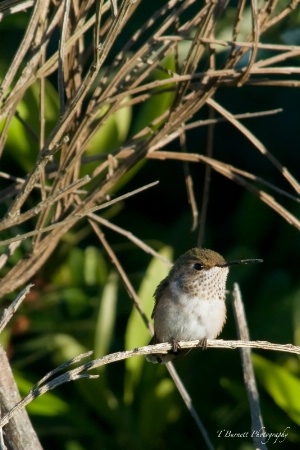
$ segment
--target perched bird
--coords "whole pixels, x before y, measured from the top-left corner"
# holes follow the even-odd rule
[[[150,354],[146,356],[147,361],[154,363],[166,363],[187,353],[190,349],[181,349],[177,342],[181,340],[199,340],[199,346],[206,348],[207,339],[215,339],[221,332],[226,320],[225,289],[230,265],[257,262],[263,262],[259,259],[250,259],[228,262],[218,253],[209,249],[193,248],[182,255],[176,260],[167,277],[160,282],[154,293],[155,304],[152,316],[154,320],[154,336],[150,344],[167,342],[172,343],[172,350],[165,354]]]

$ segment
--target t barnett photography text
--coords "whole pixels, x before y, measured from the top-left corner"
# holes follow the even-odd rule
[[[290,427],[286,427],[282,432],[274,433],[266,431],[265,426],[259,430],[240,432],[234,432],[230,430],[226,429],[218,430],[216,435],[221,438],[221,437],[230,438],[260,438],[262,443],[266,444],[268,442],[273,444],[280,443],[284,442],[288,435],[288,431]]]

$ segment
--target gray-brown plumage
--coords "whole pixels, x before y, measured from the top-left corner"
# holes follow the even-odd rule
[[[173,347],[171,351],[166,354],[150,354],[145,358],[149,361],[155,363],[159,362],[164,363],[183,355],[189,351],[178,347],[177,342],[181,340],[198,340],[204,348],[206,340],[216,338],[221,331],[226,320],[225,292],[228,273],[228,265],[253,262],[258,262],[262,260],[240,260],[227,263],[222,256],[216,252],[208,249],[193,248],[182,255],[176,260],[167,277],[160,282],[154,293],[155,304],[152,316],[154,320],[154,336],[151,343],[171,342]]]

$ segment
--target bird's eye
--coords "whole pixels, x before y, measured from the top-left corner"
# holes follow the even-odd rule
[[[193,267],[195,270],[199,271],[203,269],[203,265],[199,263],[195,263]]]

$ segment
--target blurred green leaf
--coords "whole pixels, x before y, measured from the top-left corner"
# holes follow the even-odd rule
[[[88,246],[84,251],[84,277],[86,285],[104,285],[107,279],[107,268],[106,263],[101,253],[97,247],[93,246]]]
[[[232,8],[228,7],[226,16],[222,22],[222,26],[220,26],[221,21],[218,24],[218,29],[217,38],[223,40],[232,40],[232,24],[235,19],[236,11],[235,7]],[[251,31],[251,26],[252,14],[250,6],[246,6],[243,12],[239,25],[239,29],[238,40],[242,41],[245,40]],[[220,49],[219,45],[217,48]]]
[[[54,280],[55,284],[60,285],[75,285],[81,287],[85,285],[104,285],[107,278],[107,268],[105,260],[102,255],[102,254],[98,248],[94,246],[88,246],[84,250],[77,247],[72,248],[66,261],[56,269]]]
[[[116,124],[118,135],[119,143],[122,143],[127,137],[129,129],[131,124],[132,116],[132,107],[127,106],[119,109],[114,113],[114,119]],[[128,101],[130,97],[125,97],[124,99],[124,103]]]
[[[15,366],[25,379],[37,381],[43,375],[76,354],[95,346],[96,354],[122,348],[127,325],[126,349],[149,343],[149,334],[136,311],[129,318],[134,321],[130,328],[125,290],[109,275],[107,257],[87,225],[82,221],[64,236],[46,266],[33,276],[34,288],[1,337]],[[158,450],[185,448],[198,450],[201,445],[197,429],[193,424],[164,366],[145,363],[144,357],[135,357],[129,362],[120,362],[95,370],[100,379],[79,381],[61,386],[58,394],[64,405],[50,401],[55,391],[29,404],[29,411],[40,401],[45,402],[33,420],[44,449],[71,450],[89,449]],[[263,257],[265,264],[235,270],[230,277],[237,276],[243,289],[252,337],[277,342],[300,342],[299,239],[298,232],[258,199],[218,174],[213,174],[204,244],[233,259],[244,257]],[[176,246],[176,255],[195,244],[197,235],[190,232],[190,210],[186,200],[181,161],[162,161],[146,160],[130,170],[107,194],[114,194],[131,179],[129,190],[157,178],[161,184],[145,197],[137,197],[104,210],[103,214],[145,240],[150,238],[158,249],[163,242]],[[211,353],[210,363],[203,369],[203,360],[191,355],[175,363],[197,409],[218,449],[229,450],[235,446],[241,450],[252,443],[215,438],[216,429],[233,427],[238,431],[249,428],[249,409],[236,352]],[[244,123],[273,155],[297,178],[299,166],[299,88],[269,86],[263,89],[249,84],[241,88],[217,89],[216,100],[234,114],[283,108],[282,114],[248,119]],[[256,376],[262,384],[261,402],[266,428],[276,432],[290,427],[284,448],[299,449],[299,359],[278,353],[272,355],[277,364],[259,360]],[[99,109],[97,118],[106,114],[105,120],[81,156],[103,156],[123,145],[128,135],[145,129],[144,139],[162,123],[152,124],[172,104],[174,83],[170,84],[167,74],[156,68],[146,82],[166,78],[167,85],[151,90],[150,97],[142,104],[112,112],[108,106]],[[32,133],[16,118],[12,120],[1,162],[1,170],[24,178],[37,159],[39,128],[39,81],[29,88],[24,85],[24,95],[17,108],[20,117],[31,127]],[[282,175],[229,123],[219,123],[214,129],[214,156],[292,193]],[[146,29],[142,25],[158,7],[154,2],[143,2],[125,28],[124,45],[139,30],[128,54],[124,46],[124,61],[144,45],[153,45],[148,62],[158,57],[156,40],[149,41],[153,27],[157,32],[164,19],[162,15]],[[2,42],[0,72],[4,76],[24,35],[31,13],[30,9],[3,17],[1,24]],[[300,9],[296,8],[289,16],[265,30],[262,42],[274,44],[299,42]],[[128,250],[127,270],[134,283],[145,270],[145,257],[117,235],[107,230],[108,238],[116,253]],[[59,117],[56,72],[46,75],[45,110],[46,137],[58,126]],[[185,17],[193,24],[201,2],[194,2],[192,9],[179,16],[178,59],[181,67],[190,47],[195,28],[186,34],[184,30]],[[216,24],[215,36],[231,40],[237,7],[230,3]],[[188,151],[204,153],[207,142],[207,129],[203,127],[187,132]],[[55,174],[60,161],[74,181],[77,173],[67,164],[65,149],[59,149],[46,168],[50,178]],[[10,258],[2,270],[1,277],[31,250],[31,239],[26,239]],[[247,2],[239,24],[238,41],[244,41],[251,31],[251,8]],[[298,204],[254,180],[256,185],[276,199],[293,214],[298,215]],[[4,216],[15,193],[13,181],[0,178],[4,190],[0,210]],[[204,168],[197,164],[190,164],[197,201],[202,197]],[[153,290],[164,274],[158,269],[156,278],[145,291],[145,308],[149,317],[153,307]],[[32,219],[4,231],[3,239],[30,231],[37,221]],[[120,61],[117,56],[124,38],[120,35],[99,78]],[[217,67],[223,67],[231,46],[213,45]],[[83,41],[87,51],[82,56],[84,77],[92,56],[89,51],[93,31],[89,30]],[[256,62],[279,55],[280,50],[259,47]],[[205,71],[209,66],[210,46],[208,44],[196,72]],[[56,29],[47,49],[46,59],[55,52],[59,34]],[[40,190],[33,190],[21,212],[40,199]],[[13,86],[31,58],[33,49],[29,49],[14,80]],[[275,6],[271,20],[288,6],[289,0],[283,0]],[[207,118],[207,107],[197,111],[191,121]],[[81,170],[91,173],[101,162],[86,163]],[[250,49],[237,64],[236,68],[247,67]],[[88,189],[104,182],[104,174],[84,187]],[[167,68],[174,70],[173,55],[161,62]],[[230,313],[224,334],[234,334]],[[11,294],[1,300],[4,308],[15,295]],[[167,147],[175,152],[180,147],[177,140]],[[297,66],[299,58],[294,52],[290,66]],[[198,85],[201,80],[193,80],[190,97]],[[113,170],[117,162],[110,155],[110,166]],[[22,329],[21,314],[29,319]],[[167,34],[178,34],[170,24]],[[88,104],[83,103],[81,120]],[[125,96],[124,87],[116,86]],[[31,386],[25,385],[25,395]]]
[[[154,305],[153,295],[157,285],[169,273],[169,268],[164,262],[154,257],[149,265],[142,282],[138,294],[141,302],[141,306],[147,317],[151,316]],[[133,307],[128,323],[125,336],[125,349],[131,349],[148,344],[150,340],[149,332],[142,320],[140,315],[135,307]],[[132,358],[126,359],[125,394],[125,402],[131,403],[133,398],[135,385],[139,382],[142,367],[144,363],[144,358],[138,357]],[[173,253],[171,247],[165,247],[158,253],[172,261],[172,255]]]
[[[269,361],[261,356],[254,354],[252,355],[256,376],[265,389],[273,399],[276,404],[287,413],[292,420],[300,426],[300,380],[289,372],[284,368],[273,362]]]
[[[132,108],[128,106],[124,106],[112,114],[110,114],[92,139],[88,146],[87,154],[92,155],[102,153],[107,153],[121,144],[127,136],[131,122],[132,114]],[[104,106],[99,113],[99,118],[109,112],[109,106]],[[124,102],[128,101],[129,97],[125,97]]]
[[[29,413],[42,416],[53,416],[60,415],[64,414],[68,412],[70,408],[67,402],[65,402],[57,396],[51,392],[47,392],[47,393],[37,398],[30,403],[26,408]],[[31,382],[24,378],[22,374],[14,370],[14,376],[19,389],[20,393],[22,397],[26,396],[33,386]]]
[[[66,442],[65,450],[66,449],[67,450],[84,450],[86,449],[77,442],[78,441],[73,440]]]
[[[36,159],[38,148],[38,140],[33,138],[32,134],[15,116],[11,122],[8,132],[6,145],[9,150],[10,156],[26,171],[30,171]],[[36,135],[38,139],[40,132],[39,103],[40,105],[40,82],[36,82],[27,89],[23,98],[17,107],[17,112],[26,123]],[[45,94],[44,98],[45,106],[45,124],[46,136],[50,133],[58,117],[58,97],[57,92],[49,81],[45,78]],[[4,120],[0,124],[0,130],[2,130]]]
[[[54,352],[54,359],[57,364],[61,364],[68,360],[73,358],[87,351],[88,349],[78,342],[75,338],[70,335],[66,334],[57,334],[48,337],[49,345],[53,348]]]
[[[98,155],[102,153],[107,155],[121,145],[125,140],[128,134],[132,118],[132,107],[126,106],[107,116],[104,122],[91,140],[87,147],[86,155]],[[131,173],[126,174],[112,190],[112,192],[116,192],[124,185],[128,182],[139,169],[139,167],[135,167]],[[81,175],[91,174],[99,165],[99,161],[91,162],[82,166],[81,171]],[[99,116],[106,114],[108,111],[108,106],[104,106]],[[112,164],[112,170],[114,170],[116,161],[115,161],[112,156],[109,162]],[[93,181],[92,179],[90,186],[95,185],[99,181]],[[125,101],[129,100],[127,96],[124,100]]]
[[[112,272],[108,278],[105,288],[103,290],[102,297],[100,301],[98,314],[95,331],[95,341],[94,348],[95,358],[97,358],[106,355],[110,347],[112,339],[117,309],[118,276],[117,276],[116,272]]]
[[[174,97],[174,92],[164,92],[165,90],[170,88],[174,88],[175,84],[174,83],[170,83],[157,88],[153,90],[153,95],[151,95],[149,99],[143,103],[141,107],[138,115],[135,119],[133,126],[132,133],[133,135],[137,133],[147,126],[155,119],[162,115],[171,105]],[[174,72],[175,70],[175,61],[173,55],[168,55],[163,61],[161,65],[166,69],[170,70]],[[162,80],[166,79],[171,76],[166,73],[157,69],[154,74],[154,80]],[[160,124],[157,124],[154,129],[158,128]]]
[[[104,106],[100,112],[99,117],[103,115],[108,114],[104,122],[88,144],[86,154],[92,156],[92,155],[107,154],[120,146],[125,140],[128,134],[132,118],[132,108],[128,106],[125,106],[110,115],[108,106]],[[82,166],[81,175],[91,174],[99,165],[99,161],[91,162]],[[124,100],[125,101],[129,100],[127,96]],[[112,164],[114,164],[114,160],[112,159]],[[93,180],[90,185],[93,185]]]
[[[0,345],[6,349],[10,341],[11,337],[11,331],[10,327],[7,327],[1,332],[0,337]]]
[[[53,277],[55,284],[60,285],[82,285],[84,281],[84,250],[74,247],[70,252],[66,261],[56,269],[54,277]]]

